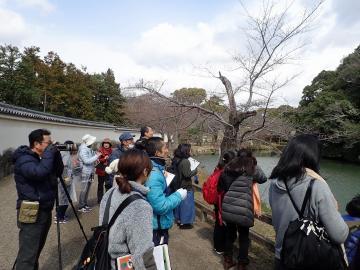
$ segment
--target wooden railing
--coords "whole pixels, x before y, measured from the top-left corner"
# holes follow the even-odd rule
[[[211,206],[206,203],[195,198],[195,206],[198,212],[197,213],[201,220],[212,224],[215,222],[214,219],[214,212]],[[258,233],[251,228],[250,229],[250,237],[255,241],[261,245],[267,247],[270,251],[274,251],[274,241]],[[270,225],[272,225],[272,219],[270,215],[264,214],[259,217],[255,217],[260,221]],[[193,185],[195,192],[202,192],[202,190],[201,186],[194,184]]]

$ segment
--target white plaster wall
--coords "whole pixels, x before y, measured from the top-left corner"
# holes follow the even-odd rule
[[[97,141],[100,141],[106,137],[112,139],[110,140],[118,141],[119,135],[124,131],[118,130],[94,127],[87,126],[71,125],[54,122],[45,121],[33,119],[27,119],[19,117],[11,117],[4,115],[0,115],[0,153],[9,148],[16,148],[21,145],[28,145],[28,134],[33,130],[41,128],[47,129],[51,132],[53,141],[58,141],[62,143],[66,140],[71,140],[79,144],[83,135],[90,134],[97,137]],[[139,139],[140,133],[138,132],[131,132],[135,135],[135,140]]]

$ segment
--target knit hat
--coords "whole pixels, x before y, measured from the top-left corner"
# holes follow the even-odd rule
[[[90,146],[91,145],[95,142],[96,142],[96,137],[94,136],[89,135],[91,134],[87,134],[82,137],[82,142],[84,142],[86,146]]]
[[[111,141],[109,138],[105,138],[102,143],[101,145],[104,146],[105,143],[107,143],[111,146],[110,147],[112,146]]]

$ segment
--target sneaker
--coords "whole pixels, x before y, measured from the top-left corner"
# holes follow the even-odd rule
[[[81,207],[83,208],[79,208],[78,211],[79,212],[83,213],[87,213],[91,211],[85,208],[87,207]]]
[[[87,205],[84,206],[84,207],[86,210],[91,211],[93,209]]]
[[[64,217],[64,219],[59,221],[60,224],[65,224],[69,221],[68,220],[67,221]]]
[[[223,255],[225,253],[223,251],[219,251],[214,248],[214,252],[219,255]]]
[[[192,229],[193,227],[193,225],[191,224],[180,224],[179,227],[181,229]]]

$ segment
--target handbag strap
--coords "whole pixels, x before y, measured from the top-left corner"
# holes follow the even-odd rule
[[[141,195],[137,194],[132,194],[123,201],[119,206],[112,217],[108,224],[107,229],[109,231],[112,225],[113,225],[117,218],[121,213],[128,205],[134,201],[139,199],[143,199],[143,197]]]
[[[311,196],[313,183],[314,183],[315,179],[311,179],[306,191],[303,201],[302,206],[300,211],[291,195],[291,194],[287,184],[287,181],[284,181],[287,192],[292,203],[295,209],[298,214],[299,218],[303,218],[303,216],[307,203],[309,200]]]
[[[102,222],[102,225],[104,225],[108,222],[109,218],[109,212],[111,203],[111,199],[114,191],[116,189],[113,189],[110,194],[108,199],[106,203],[105,210]]]

